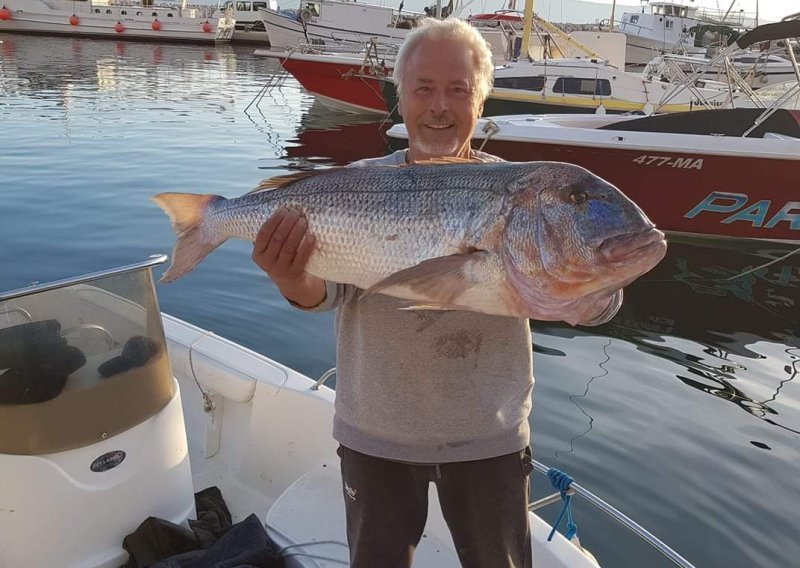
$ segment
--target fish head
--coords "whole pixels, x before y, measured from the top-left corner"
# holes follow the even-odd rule
[[[581,167],[559,162],[530,163],[530,170],[512,182],[512,205],[504,234],[507,270],[512,281],[523,299],[535,300],[545,288],[551,298],[573,299],[594,293],[618,290],[656,266],[666,254],[666,242],[664,236],[637,205],[611,184]]]

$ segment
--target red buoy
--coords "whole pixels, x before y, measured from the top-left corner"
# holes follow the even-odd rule
[[[152,30],[156,31],[160,30],[162,26],[160,20],[159,22],[156,18],[151,24],[151,26]]]
[[[74,15],[70,16],[69,21],[70,25],[75,26],[77,26],[79,23],[79,19],[76,15],[72,14]]]
[[[117,22],[115,26],[114,25],[114,29],[117,33],[121,33],[123,32],[125,28],[123,24],[121,22]]]
[[[5,21],[10,20],[11,18],[11,12],[4,5],[0,10],[0,20]]]
[[[204,32],[208,33],[212,31],[212,27],[207,21],[203,23],[202,28]]]

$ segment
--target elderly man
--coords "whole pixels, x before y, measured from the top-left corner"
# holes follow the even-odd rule
[[[290,212],[277,213],[264,224],[254,245],[253,258],[294,306],[317,312],[337,308],[337,389],[333,436],[339,442],[351,567],[388,568],[411,566],[414,551],[424,530],[428,508],[428,487],[432,481],[463,566],[491,568],[531,566],[531,551],[527,510],[530,463],[528,418],[533,385],[530,331],[527,320],[456,311],[404,311],[399,300],[379,294],[362,297],[356,287],[319,280],[303,271],[316,245],[304,218]],[[499,159],[470,149],[470,138],[492,86],[493,67],[490,49],[477,31],[462,21],[427,19],[407,37],[397,57],[394,76],[399,95],[399,110],[409,133],[409,149],[381,158],[357,162],[351,166],[394,165],[446,157],[491,161]],[[595,322],[605,321],[617,310],[618,297]]]

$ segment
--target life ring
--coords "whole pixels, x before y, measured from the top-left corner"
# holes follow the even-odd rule
[[[299,16],[300,20],[305,23],[307,23],[312,17],[312,13],[310,9],[306,8],[304,8],[304,9],[300,11]]]

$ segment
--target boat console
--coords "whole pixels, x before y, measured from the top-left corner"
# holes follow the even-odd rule
[[[167,259],[163,255],[138,264],[78,278],[0,293],[0,535],[0,566],[79,566],[89,568],[117,568],[127,560],[121,541],[150,515],[181,524],[195,515],[193,489],[179,389],[170,369],[161,318],[151,278],[151,268]]]

